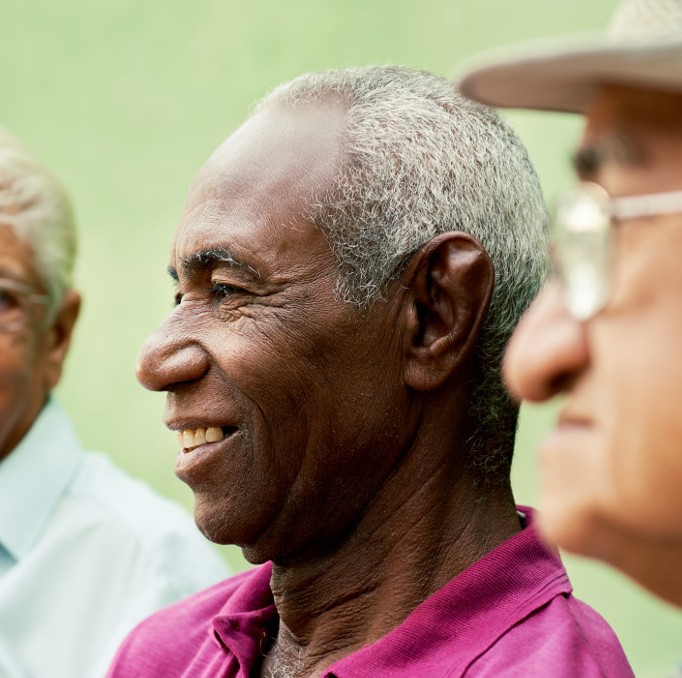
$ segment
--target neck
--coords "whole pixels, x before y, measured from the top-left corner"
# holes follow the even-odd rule
[[[424,455],[412,455],[371,503],[350,535],[329,554],[292,565],[274,565],[271,584],[280,618],[280,628],[264,664],[262,676],[280,675],[273,670],[275,665],[297,665],[295,676],[315,676],[332,663],[387,634],[402,622],[418,605],[462,571],[520,529],[509,487],[492,493],[481,492],[466,473],[456,472],[446,461],[436,469],[424,469]]]

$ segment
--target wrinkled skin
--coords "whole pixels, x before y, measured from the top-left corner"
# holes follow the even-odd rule
[[[179,454],[176,472],[195,491],[197,524],[212,540],[246,546],[245,554],[257,562],[273,557],[285,559],[302,548],[321,548],[334,539],[386,479],[395,460],[385,454],[386,449],[402,450],[406,436],[389,424],[393,413],[412,417],[397,386],[400,343],[396,341],[390,305],[380,303],[378,312],[362,313],[333,297],[336,267],[324,234],[301,218],[292,223],[291,215],[301,211],[300,185],[306,191],[308,182],[329,180],[334,168],[334,137],[311,137],[311,129],[340,123],[340,114],[332,108],[330,116],[309,115],[308,127],[299,128],[300,117],[260,115],[250,120],[213,155],[193,185],[173,247],[172,266],[179,272],[180,305],[145,348],[140,371],[144,384],[169,391],[165,419],[172,428],[187,428],[207,423],[238,429],[220,444],[226,449],[212,456]],[[221,261],[183,271],[183,258],[218,247],[227,247],[238,264]],[[348,470],[363,464],[367,470],[360,482],[348,482]],[[279,155],[301,157],[297,168],[276,162]],[[281,124],[292,131],[274,143],[272,130]],[[378,399],[376,385],[384,385]]]
[[[176,309],[140,349],[137,374],[145,388],[167,392],[165,424],[173,430],[221,428],[225,436],[219,441],[179,450],[175,472],[194,492],[196,522],[213,541],[239,544],[251,562],[275,561],[271,584],[280,619],[278,634],[260,671],[266,676],[275,657],[296,656],[306,660],[303,676],[314,675],[337,659],[388,633],[431,593],[520,528],[508,484],[484,493],[470,475],[464,452],[473,354],[492,291],[494,273],[488,254],[474,238],[459,232],[445,233],[426,243],[406,265],[401,281],[389,286],[383,298],[364,311],[336,298],[337,265],[324,234],[302,216],[314,194],[328,187],[340,165],[345,107],[332,101],[259,111],[220,146],[194,180],[171,250],[171,272],[176,279]]]
[[[79,298],[75,292],[69,291],[55,320],[49,327],[45,327],[46,307],[32,304],[21,329],[11,332],[0,331],[0,460],[9,455],[25,435],[38,415],[50,391],[59,381],[63,361],[67,352],[73,324],[78,314]],[[13,228],[0,221],[0,277],[26,284],[37,294],[45,293],[35,268],[32,249],[18,237]]]

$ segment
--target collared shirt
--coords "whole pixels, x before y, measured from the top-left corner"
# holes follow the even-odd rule
[[[103,455],[83,452],[64,410],[51,400],[20,444],[0,464],[0,677],[7,678],[101,678],[124,634],[145,616],[227,576],[230,572],[221,558],[201,535],[185,511],[119,470]]]
[[[487,677],[617,678],[633,676],[620,645],[609,626],[595,611],[573,597],[568,577],[557,555],[546,548],[530,525],[484,556],[419,605],[398,627],[384,637],[332,664],[323,674],[328,678],[392,678]],[[108,674],[109,678],[157,677],[170,678],[249,678],[269,635],[276,631],[278,619],[269,584],[272,567],[268,564],[210,588],[147,619],[128,636]],[[529,509],[524,509],[530,523],[533,517]]]

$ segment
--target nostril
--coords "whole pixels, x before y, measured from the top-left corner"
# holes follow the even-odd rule
[[[560,373],[552,377],[547,384],[547,400],[555,395],[569,391],[577,379],[577,375],[569,372]]]

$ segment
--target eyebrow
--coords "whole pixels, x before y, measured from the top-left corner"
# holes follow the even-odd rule
[[[206,271],[211,270],[219,266],[227,265],[235,270],[242,271],[249,274],[257,279],[262,278],[258,270],[242,261],[230,250],[226,248],[210,248],[208,249],[199,251],[185,257],[181,258],[180,267],[183,274],[190,277],[200,271]],[[175,282],[179,282],[179,276],[178,269],[171,265],[167,269],[170,276]]]
[[[604,166],[610,163],[614,163],[624,166],[637,166],[643,163],[645,155],[642,147],[629,136],[622,134],[618,134],[600,139],[593,144],[585,145],[578,149],[572,157],[572,164],[579,178],[585,180],[591,180],[596,179]]]

